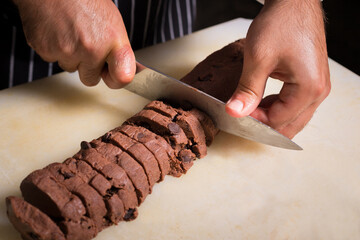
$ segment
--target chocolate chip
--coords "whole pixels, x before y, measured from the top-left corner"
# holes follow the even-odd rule
[[[178,124],[174,123],[169,123],[168,126],[169,130],[172,135],[179,134],[181,129],[180,128]]]
[[[188,155],[183,155],[185,156],[181,156],[181,158],[182,162],[183,162],[187,163],[192,161],[194,159],[192,157]]]
[[[35,240],[39,240],[40,238],[40,236],[32,232],[30,232],[29,235],[30,238]]]
[[[211,81],[211,80],[213,77],[212,73],[208,73],[207,75],[203,76],[199,76],[198,79],[200,81]]]
[[[145,134],[140,132],[140,133],[137,134],[137,139],[141,139],[141,138],[145,137]]]
[[[194,156],[190,150],[181,150],[179,153],[180,160],[185,163],[188,163],[194,160],[195,160]]]
[[[117,194],[120,189],[116,187],[112,186],[111,188],[106,191],[107,196],[111,197],[112,196],[115,194]]]
[[[108,132],[102,136],[102,141],[106,143],[109,142],[110,139],[112,134],[109,132]]]
[[[178,116],[181,114],[177,114],[173,117],[172,121],[175,122],[178,120]]]
[[[69,172],[65,172],[63,173],[64,179],[68,179],[74,177],[75,175],[73,173]]]
[[[132,208],[128,209],[124,217],[124,220],[127,221],[134,218],[135,217],[134,214],[136,209]]]
[[[80,148],[85,150],[91,148],[92,148],[90,143],[86,141],[82,141],[80,145],[82,147]]]

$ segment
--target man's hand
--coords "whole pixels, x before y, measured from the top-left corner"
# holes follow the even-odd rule
[[[49,0],[13,0],[19,9],[25,34],[29,45],[45,60],[51,62],[58,61],[59,65],[65,70],[71,72],[78,70],[81,81],[88,86],[93,86],[97,84],[102,76],[105,83],[111,88],[119,88],[130,82],[133,78],[136,70],[134,53],[131,48],[122,18],[118,10],[111,0],[94,1],[86,0],[63,0],[59,1]]]
[[[251,25],[246,38],[243,72],[237,89],[232,97],[226,105],[226,112],[235,117],[241,117],[249,115],[276,129],[281,133],[291,138],[301,131],[306,124],[311,118],[316,109],[329,93],[331,87],[329,73],[322,9],[319,0],[267,0],[262,10]],[[262,99],[268,76],[281,80],[284,84],[279,94],[269,96]]]

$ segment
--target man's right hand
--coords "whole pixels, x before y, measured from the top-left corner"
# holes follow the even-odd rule
[[[120,12],[111,0],[94,1],[86,0],[63,0],[59,1],[47,0],[13,0],[18,7],[22,21],[25,34],[28,43],[45,61],[52,62],[58,61],[60,67],[67,71],[72,72],[78,70],[81,81],[87,86],[93,86],[97,84],[102,76],[102,78],[109,88],[121,88],[132,80],[136,70],[135,57],[129,42],[127,34]]]

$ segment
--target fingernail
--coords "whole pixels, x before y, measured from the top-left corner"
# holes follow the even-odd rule
[[[242,110],[244,105],[243,102],[237,99],[232,99],[234,100],[230,100],[227,104],[227,107],[234,111],[238,113],[241,113]]]

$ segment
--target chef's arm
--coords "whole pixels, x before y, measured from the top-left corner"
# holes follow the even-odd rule
[[[101,77],[110,88],[119,88],[132,80],[136,70],[134,54],[130,45],[125,27],[121,16],[115,4],[110,0],[95,1],[81,0],[63,0],[59,1],[47,0],[13,0],[19,11],[22,22],[25,35],[28,43],[45,61],[52,62],[58,61],[59,65],[65,70],[71,72],[78,70],[81,81],[88,86],[94,86],[99,82]]]
[[[244,63],[243,72],[237,89],[225,108],[229,114],[235,117],[241,117],[249,115],[269,125],[290,138],[294,137],[308,122],[317,108],[330,92],[330,79],[322,8],[319,0],[266,0],[264,7],[252,23],[247,34],[244,55]],[[269,96],[262,99],[267,79],[269,76],[285,82],[279,94]]]

